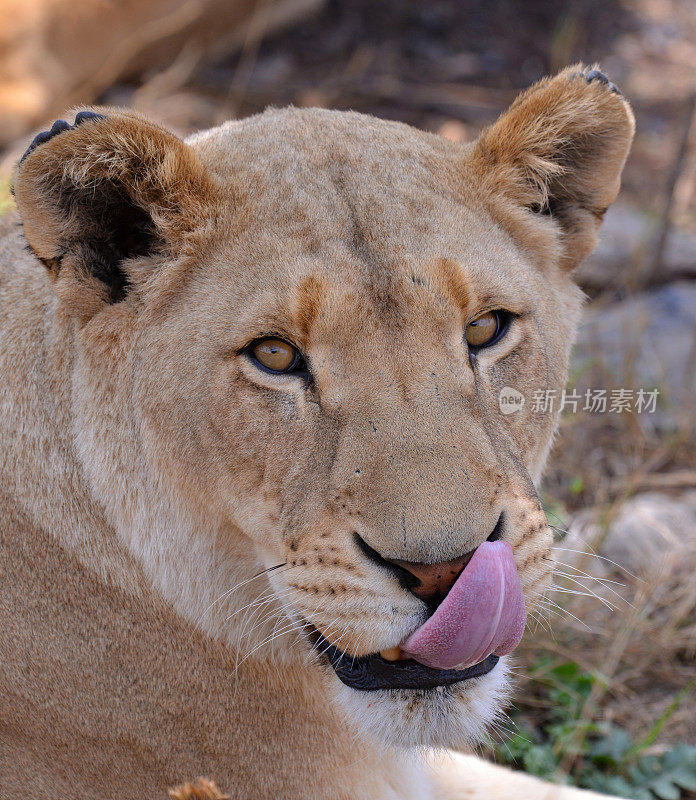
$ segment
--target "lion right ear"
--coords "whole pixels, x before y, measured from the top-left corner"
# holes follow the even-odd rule
[[[124,300],[132,286],[133,274],[129,269],[135,259],[150,256],[177,256],[189,235],[210,213],[210,205],[218,195],[217,183],[188,146],[172,134],[129,113],[117,112],[108,115],[84,110],[76,115],[73,126],[61,120],[35,138],[16,169],[13,189],[28,245],[48,269],[57,293],[70,312],[84,322],[106,305]]]
[[[491,126],[482,133],[469,154],[468,165],[478,186],[491,198],[508,198],[516,208],[550,220],[560,233],[561,254],[560,266],[568,271],[574,269],[594,248],[603,215],[618,193],[621,174],[634,134],[634,117],[629,105],[614,85],[599,70],[579,64],[564,70],[552,78],[545,78],[518,97],[509,109]]]

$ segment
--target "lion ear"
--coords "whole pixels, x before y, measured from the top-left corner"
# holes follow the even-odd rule
[[[123,300],[134,287],[134,275],[142,275],[143,270],[130,270],[136,259],[173,256],[180,252],[187,235],[199,225],[215,193],[215,181],[184,142],[157,126],[128,113],[103,114],[85,110],[77,114],[73,125],[61,120],[35,138],[16,170],[13,189],[28,245],[48,269],[58,295],[73,314],[85,321],[106,305]]]
[[[629,105],[614,85],[598,70],[577,65],[566,69],[554,77],[544,79],[519,96],[513,104],[474,144],[469,163],[476,173],[476,181],[494,195],[502,194],[533,213],[549,217],[559,226],[562,236],[562,267],[572,269],[593,250],[603,215],[618,193],[621,174],[634,134],[634,118]]]

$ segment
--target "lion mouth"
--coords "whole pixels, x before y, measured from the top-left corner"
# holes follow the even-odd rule
[[[377,653],[358,657],[349,656],[330,644],[319,633],[317,644],[341,681],[350,688],[362,691],[371,691],[395,689],[418,689],[423,690],[452,685],[466,680],[483,676],[492,670],[499,661],[499,657],[491,654],[481,662],[463,669],[439,669],[427,666],[413,659],[387,660]]]
[[[366,691],[384,689],[430,689],[449,685],[484,675],[493,669],[501,656],[509,653],[519,644],[525,628],[526,610],[521,584],[510,544],[503,541],[486,541],[478,547],[448,593],[429,618],[398,645],[382,652],[354,658],[341,652],[317,632],[323,651],[340,680],[352,688]]]

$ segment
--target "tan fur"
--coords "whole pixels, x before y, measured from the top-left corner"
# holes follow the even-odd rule
[[[424,605],[357,549],[354,532],[386,558],[431,563],[457,558],[487,538],[502,511],[530,609],[549,583],[551,536],[535,490],[557,422],[553,414],[499,414],[497,392],[506,384],[524,392],[561,388],[582,299],[568,272],[595,236],[596,221],[615,194],[632,135],[633,117],[625,101],[575,68],[531,90],[475,144],[464,148],[404,126],[349,113],[292,109],[273,111],[180,141],[150,123],[116,110],[51,139],[29,154],[16,173],[15,190],[29,252],[16,219],[0,243],[0,423],[2,542],[0,678],[7,694],[0,716],[0,797],[140,798],[165,796],[166,788],[203,773],[234,798],[399,798],[571,797],[572,793],[491,767],[468,768],[466,758],[428,765],[412,746],[463,747],[479,738],[509,693],[506,658],[489,674],[439,692],[357,692],[343,686],[297,627],[302,617],[348,653],[363,654],[392,647],[424,620]],[[313,380],[264,374],[240,351],[255,338],[271,333],[293,340],[310,361]],[[469,319],[496,307],[519,314],[505,338],[470,364],[461,334]],[[123,214],[135,220],[148,252],[122,228]]]
[[[172,800],[230,800],[229,796],[221,794],[214,782],[209,781],[203,778],[199,778],[194,784],[188,782],[168,791]]]

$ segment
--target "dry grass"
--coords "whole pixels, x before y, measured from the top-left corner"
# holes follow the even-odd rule
[[[604,509],[607,525],[622,502],[636,492],[649,488],[669,490],[696,487],[696,408],[691,397],[687,396],[688,403],[679,402],[678,391],[683,394],[687,388],[686,381],[683,387],[659,387],[658,410],[670,419],[664,430],[656,429],[649,414],[625,413],[572,413],[564,415],[543,484],[545,496],[549,504],[570,513],[591,507]],[[581,376],[570,376],[569,384],[582,391],[587,387],[614,389],[638,387],[630,355],[618,371],[599,362]],[[693,350],[696,355],[696,337]]]
[[[559,665],[572,661],[594,678],[591,690],[579,709],[575,733],[560,744],[559,767],[575,783],[583,766],[580,756],[584,738],[596,723],[616,725],[625,730],[644,754],[660,754],[681,743],[696,744],[696,551],[666,554],[661,564],[646,565],[646,572],[637,576],[590,553],[583,555],[564,549],[565,523],[577,511],[594,508],[605,536],[626,499],[643,490],[678,491],[696,485],[696,442],[694,425],[684,422],[673,427],[668,435],[657,433],[633,414],[584,414],[570,414],[563,419],[544,485],[547,513],[558,534],[556,591],[549,596],[546,618],[532,628],[518,651],[520,663],[515,721],[531,731],[543,731],[553,717],[554,694],[549,688],[549,672]],[[602,370],[588,382],[593,386],[630,386],[626,372],[618,377]],[[684,800],[696,795],[683,792]]]
[[[580,556],[575,561],[573,553],[565,552],[560,541],[556,554],[559,559],[559,571],[573,577],[557,576],[559,590],[550,597],[558,606],[548,618],[552,633],[540,624],[524,642],[518,653],[524,665],[519,695],[525,699],[518,706],[532,717],[543,711],[545,701],[536,688],[536,665],[546,655],[557,661],[575,661],[584,670],[598,678],[583,709],[582,718],[613,722],[625,728],[637,740],[643,739],[676,694],[695,678],[696,649],[696,553],[689,560],[668,558],[648,575],[634,576],[618,569],[609,571],[606,579],[585,578],[582,573],[592,574],[594,555]],[[657,748],[669,743],[696,742],[696,717],[693,698],[686,698],[666,722],[656,743]],[[572,761],[565,765],[571,771]]]
[[[10,188],[10,178],[0,176],[0,216],[10,210],[14,205],[14,201],[11,195]]]

